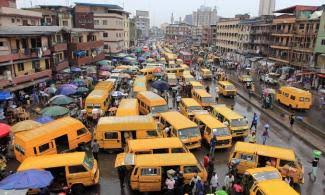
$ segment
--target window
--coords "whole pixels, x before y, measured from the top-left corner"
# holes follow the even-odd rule
[[[20,19],[15,20],[18,22],[16,23],[20,23]]]
[[[13,23],[15,23],[15,18],[12,18],[11,21]]]
[[[99,25],[99,20],[94,20],[94,24],[97,25]]]
[[[63,22],[63,26],[68,26],[68,21],[63,21],[62,24]]]
[[[0,47],[3,47],[4,46],[4,42],[0,42]]]
[[[17,66],[18,66],[18,70],[19,72],[24,71],[24,64],[22,63],[18,63]]]
[[[157,137],[158,135],[156,131],[154,130],[150,131],[146,131],[148,137]]]
[[[45,143],[47,144],[44,144],[40,146],[39,147],[39,152],[42,153],[49,149],[50,147],[49,143]]]
[[[104,45],[104,49],[109,49],[109,46],[108,45]]]
[[[325,45],[325,39],[322,39],[321,41],[321,45]]]
[[[299,30],[303,30],[305,26],[305,24],[299,24]]]
[[[87,130],[84,128],[77,130],[77,136],[79,136],[87,133]]]
[[[242,159],[248,161],[254,161],[254,155],[248,154],[240,154],[240,159]]]
[[[16,144],[15,146],[15,150],[22,154],[23,155],[25,155],[25,152],[24,147],[23,149],[20,145]]]
[[[159,169],[157,168],[144,168],[142,169],[141,170],[141,175],[144,176],[148,176],[159,175],[160,173]]]
[[[153,149],[153,154],[160,154],[169,153],[169,149],[168,148],[164,148],[162,149]]]
[[[297,98],[295,96],[291,95],[290,98],[291,100],[295,100]]]
[[[73,174],[74,173],[87,172],[87,171],[84,166],[80,165],[75,165],[77,166],[69,166],[69,173]]]
[[[105,132],[105,139],[118,139],[118,133],[116,132]]]
[[[184,174],[191,173],[200,172],[199,168],[196,166],[184,166]]]
[[[103,25],[107,25],[107,20],[104,20],[102,21]]]
[[[171,153],[185,153],[184,149],[182,148],[172,148],[171,151]]]
[[[103,33],[103,37],[108,37],[108,33]]]

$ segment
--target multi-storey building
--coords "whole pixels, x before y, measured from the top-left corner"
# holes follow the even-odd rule
[[[211,25],[209,26],[203,26],[202,33],[202,39],[201,44],[205,46],[209,46],[213,44],[213,36],[212,38],[213,34],[212,36],[213,32],[213,26]]]
[[[260,0],[259,3],[259,16],[266,15],[273,15],[273,11],[275,10],[275,1],[277,0]]]
[[[73,10],[71,7],[55,5],[39,5],[32,8],[24,8],[24,10],[27,10],[34,11],[42,13],[42,17],[41,24],[44,26],[62,26],[73,27],[73,16],[72,12]]]
[[[150,21],[149,17],[149,13],[148,11],[144,11],[136,10],[136,14],[135,19],[136,28],[139,30],[141,35],[140,38],[143,39],[143,40],[148,38],[149,37]]]
[[[129,22],[129,33],[130,41],[129,46],[132,47],[137,45],[137,31],[135,23],[135,20],[134,19],[130,19]]]
[[[223,52],[234,52],[237,50],[238,46],[238,40],[239,26],[240,18],[233,18],[229,19],[220,19],[216,26],[217,30],[216,47],[218,51]]]
[[[165,36],[166,40],[170,42],[174,42],[181,43],[186,41],[190,39],[191,35],[191,30],[192,26],[185,23],[181,23],[179,24],[171,24],[166,27],[166,31]]]
[[[282,15],[278,16],[274,19],[272,23],[271,38],[272,39],[269,59],[276,61],[277,64],[282,65],[290,65],[298,69],[309,69],[314,63],[314,55],[313,55],[316,39],[317,34],[319,27],[319,18],[309,19],[310,14],[318,8],[314,6],[294,6],[276,11],[276,13],[282,13]]]
[[[197,26],[207,26],[212,25],[216,23],[218,18],[217,15],[217,10],[215,6],[213,9],[211,7],[207,7],[202,5],[200,8],[193,12],[192,17],[192,25]]]
[[[124,14],[123,17],[124,15],[123,19],[124,29],[124,45],[123,50],[127,50],[130,46],[130,25],[129,27],[130,23],[130,19],[128,14]]]
[[[192,26],[191,30],[191,34],[192,42],[193,44],[198,46],[202,44],[203,32],[203,26]]]
[[[0,26],[37,26],[41,25],[42,14],[38,12],[30,11],[26,10],[18,9],[14,7],[1,7],[0,5]],[[10,4],[9,4],[9,5],[13,6]]]
[[[159,38],[160,38],[164,36],[164,33],[162,29],[156,26],[154,26],[150,28],[150,37]]]
[[[317,37],[316,43],[314,51],[315,57],[315,65],[314,69],[317,74],[315,85],[318,89],[319,86],[325,86],[325,6],[323,6],[319,8],[319,12],[321,10],[323,11],[320,19],[320,23],[318,32]]]
[[[129,15],[129,13],[124,11],[122,7],[116,5],[108,4],[84,3],[76,3],[76,6],[74,8],[74,21],[75,27],[79,28],[83,28],[94,29],[102,31],[101,38],[104,42],[104,50],[106,54],[116,53],[120,52],[126,49],[125,39],[128,39],[128,35],[124,33],[126,28],[126,19]]]
[[[16,0],[0,0],[0,7],[7,7],[16,8]]]

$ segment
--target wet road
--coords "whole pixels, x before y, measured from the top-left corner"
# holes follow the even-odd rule
[[[257,142],[261,144],[262,140],[261,135],[264,124],[268,123],[270,126],[270,137],[267,142],[268,145],[280,146],[294,149],[298,158],[300,159],[305,168],[305,184],[300,185],[302,195],[320,195],[325,193],[324,184],[325,183],[324,179],[325,161],[324,156],[320,160],[317,181],[314,183],[309,180],[308,172],[312,171],[308,161],[312,160],[312,152],[313,148],[308,147],[300,140],[285,129],[270,119],[239,97],[236,97],[234,100],[229,98],[222,98],[221,96],[219,103],[224,103],[229,106],[234,105],[234,110],[246,116],[250,122],[255,111],[260,117],[257,133]],[[121,192],[116,170],[114,168],[114,163],[116,154],[101,153],[99,156],[100,162],[99,162],[101,174],[101,182],[97,189],[92,189],[89,191],[93,192],[97,191],[101,194],[127,194],[134,194],[126,186],[122,192]],[[226,164],[228,159],[230,150],[224,150],[222,151],[216,151],[215,158],[216,158],[215,169],[219,177],[219,183],[223,185],[223,180],[227,170]],[[201,162],[204,154],[208,152],[207,148],[202,148],[194,151],[193,152]],[[215,83],[207,82],[210,87],[211,94],[215,95]]]

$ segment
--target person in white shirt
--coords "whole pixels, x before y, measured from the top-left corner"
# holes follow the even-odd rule
[[[218,180],[218,174],[217,176],[216,172],[213,172],[210,182],[211,193],[215,193],[216,190],[219,185]]]

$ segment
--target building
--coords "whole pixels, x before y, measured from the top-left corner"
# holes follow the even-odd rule
[[[132,47],[136,46],[137,44],[137,31],[134,18],[133,18],[129,20],[129,33],[130,41],[129,46]]]
[[[149,16],[149,12],[148,11],[144,11],[136,10],[136,14],[135,19],[136,28],[140,31],[141,34],[140,39],[144,40],[148,38],[149,38],[150,20]]]
[[[104,41],[104,50],[107,55],[109,55],[121,52],[126,49],[127,44],[129,35],[125,33],[125,32],[128,27],[126,17],[128,19],[129,13],[124,11],[123,8],[117,5],[107,4],[85,3],[75,3],[74,12],[74,24],[76,28],[82,28],[93,29],[102,31],[100,39]]]
[[[273,15],[273,13],[275,9],[275,1],[277,0],[260,0],[259,3],[259,16],[266,15]]]
[[[191,30],[192,26],[185,23],[181,23],[179,24],[171,24],[166,27],[166,31],[165,35],[166,41],[171,42],[183,43],[184,42],[190,39],[192,35],[191,34]]]
[[[128,14],[124,14],[123,16],[124,16],[123,20],[124,28],[124,45],[123,49],[124,51],[128,49],[129,49],[130,45],[130,19]]]
[[[192,25],[197,26],[207,26],[216,24],[218,18],[217,15],[217,10],[215,6],[213,9],[211,7],[207,7],[202,5],[201,7],[192,13]]]
[[[316,41],[315,50],[314,48],[315,60],[315,68],[314,66],[315,71],[317,74],[315,85],[318,89],[318,86],[324,86],[325,84],[325,8],[324,6],[319,9],[318,12],[322,12],[320,20],[320,23]]]
[[[24,10],[27,10],[34,11],[42,13],[41,25],[46,26],[66,26],[72,28],[73,26],[73,15],[72,13],[73,9],[69,7],[65,6],[53,5],[39,5],[32,8],[24,8]]]
[[[15,6],[13,7],[12,1],[8,1],[10,7],[0,7],[0,26],[37,26],[41,25],[42,14],[38,12],[31,11],[19,9],[15,8]],[[2,4],[7,4],[4,2],[2,2]]]
[[[17,8],[16,5],[16,0],[0,0],[0,7],[4,7]]]
[[[227,19],[220,19],[216,26],[217,30],[216,42],[216,46],[217,50],[223,53],[226,52],[235,52],[237,49],[238,44],[238,40],[239,26],[240,18],[229,18]]]
[[[314,62],[314,51],[317,34],[319,27],[320,18],[311,19],[309,18],[312,13],[318,8],[314,6],[298,6],[300,5],[279,10],[274,13],[281,13],[283,14],[274,18],[272,24],[271,34],[270,55],[269,59],[274,60],[278,65],[291,66],[297,69],[308,69],[313,66]]]
[[[150,37],[155,38],[160,38],[164,37],[164,33],[162,29],[156,26],[152,26],[150,29]]]
[[[185,15],[185,17],[183,21],[183,22],[187,24],[192,25],[193,21],[193,15],[191,14],[187,14],[189,15]]]

